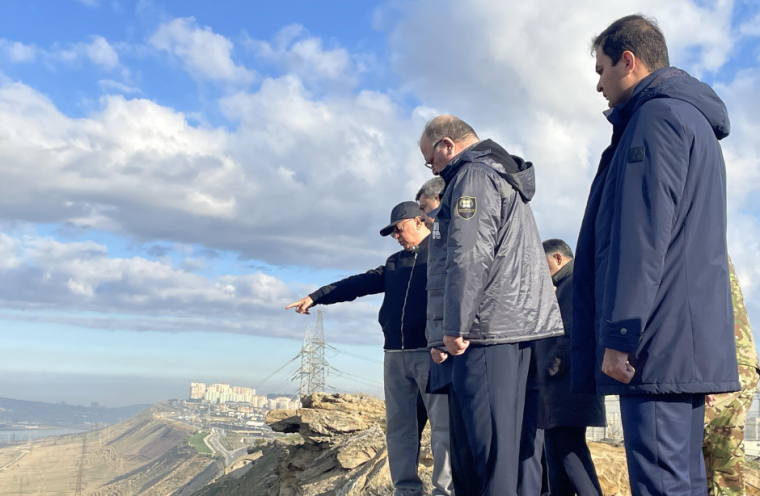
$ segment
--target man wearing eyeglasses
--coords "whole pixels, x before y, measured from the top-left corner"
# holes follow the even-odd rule
[[[379,232],[381,236],[392,235],[403,249],[388,258],[385,264],[375,269],[324,286],[304,298],[288,305],[286,309],[295,308],[297,313],[308,314],[311,307],[317,304],[325,305],[354,300],[361,296],[384,293],[379,319],[385,337],[384,386],[386,405],[386,434],[389,466],[396,496],[416,496],[422,494],[423,484],[417,473],[420,445],[417,406],[418,395],[422,395],[431,425],[431,445],[434,461],[432,479],[433,495],[453,495],[449,454],[449,414],[447,396],[425,393],[429,371],[429,354],[425,335],[427,300],[426,288],[429,230],[421,218],[418,204],[412,200],[396,205],[391,212],[390,223]]]
[[[454,485],[457,496],[517,496],[519,459],[530,454],[520,452],[523,413],[531,358],[531,341],[563,334],[562,321],[538,230],[529,205],[535,191],[533,164],[510,154],[492,140],[481,141],[470,126],[456,117],[444,115],[431,120],[426,126],[420,140],[420,149],[428,167],[446,183],[432,231],[428,264],[428,343],[435,363],[451,362],[451,382],[448,390],[451,421],[451,448]]]

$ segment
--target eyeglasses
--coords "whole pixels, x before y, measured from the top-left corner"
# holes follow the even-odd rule
[[[404,219],[394,226],[391,235],[394,236],[400,235],[403,231],[402,227],[404,223],[409,223],[407,222],[413,219]]]
[[[430,159],[427,159],[424,165],[428,168],[430,169],[434,168],[432,163],[434,159],[434,155],[436,147],[446,138],[441,138],[432,146],[433,154]]]

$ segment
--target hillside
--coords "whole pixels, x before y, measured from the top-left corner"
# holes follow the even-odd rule
[[[298,439],[276,440],[258,448],[245,460],[247,464],[199,491],[195,496],[293,496],[342,495],[391,496],[393,492],[388,470],[384,435],[384,403],[380,400],[358,395],[329,395],[318,393],[304,399],[304,408],[295,411],[277,410],[270,413],[266,421],[276,431],[299,434]],[[610,496],[630,496],[624,449],[620,446],[591,442],[590,446],[604,494]],[[426,433],[419,471],[429,490],[431,458],[429,448],[429,433]],[[755,464],[746,471],[748,496],[760,496],[760,473]]]
[[[186,496],[202,488],[222,472],[221,464],[210,455],[202,454],[186,442],[195,431],[190,426],[163,418],[164,405],[158,404],[121,423],[88,433],[47,439],[0,451],[0,496],[41,494],[50,495],[69,495],[75,493],[79,481],[83,496],[158,495]]]
[[[71,427],[92,424],[104,423],[113,424],[129,418],[151,405],[136,405],[118,408],[94,407],[75,406],[61,403],[56,404],[41,402],[10,399],[0,397],[0,423],[22,423],[56,425]]]

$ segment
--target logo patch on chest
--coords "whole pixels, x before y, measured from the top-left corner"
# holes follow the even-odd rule
[[[477,210],[477,201],[475,197],[467,196],[463,196],[458,198],[456,202],[456,206],[455,210],[457,215],[461,218],[467,220],[471,219],[476,214]]]
[[[628,158],[628,163],[635,162],[642,162],[645,157],[645,147],[641,146],[642,147],[634,147],[629,149]]]

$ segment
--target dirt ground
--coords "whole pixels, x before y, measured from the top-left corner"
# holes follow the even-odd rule
[[[113,496],[136,494],[169,494],[191,481],[217,462],[212,457],[200,455],[185,442],[193,430],[184,425],[153,417],[149,413],[138,418],[94,432],[40,440],[10,448],[0,449],[0,496],[49,495],[70,495],[81,492],[82,496],[106,494]],[[76,491],[79,483],[82,491]],[[149,490],[154,485],[156,490]]]

